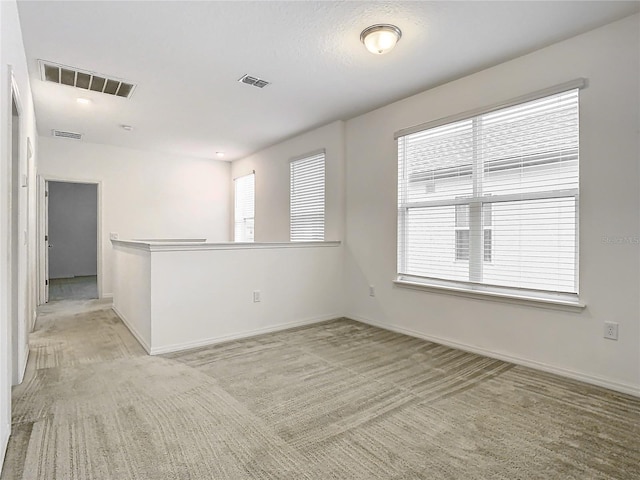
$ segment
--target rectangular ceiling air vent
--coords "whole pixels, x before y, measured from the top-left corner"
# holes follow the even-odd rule
[[[126,98],[130,98],[136,86],[131,82],[100,74],[42,60],[38,60],[40,68],[41,80],[70,86],[78,88]]]
[[[82,138],[82,134],[73,132],[62,131],[53,129],[55,130],[52,130],[52,137],[65,138],[77,140],[81,140]]]
[[[271,83],[267,81],[256,77],[245,74],[238,80],[239,82],[254,86],[259,88],[263,88]]]

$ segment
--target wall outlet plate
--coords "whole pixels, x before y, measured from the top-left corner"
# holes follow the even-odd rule
[[[119,238],[118,233],[116,233],[112,232],[111,234],[110,232],[110,240],[118,240]]]
[[[614,340],[618,340],[618,323],[612,322],[605,322],[604,325],[604,338]]]
[[[261,295],[260,291],[256,290],[257,291],[253,291],[253,302],[256,303],[260,302],[261,300]]]

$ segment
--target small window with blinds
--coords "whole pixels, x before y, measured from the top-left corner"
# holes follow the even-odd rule
[[[254,236],[255,186],[255,173],[247,175],[234,179],[234,240],[237,242],[254,242]]]
[[[398,268],[399,280],[480,290],[486,287],[544,294],[578,294],[578,286],[579,112],[579,87],[572,88],[556,93],[510,104],[506,107],[490,109],[480,114],[415,128],[398,134]]]
[[[306,241],[324,241],[325,211],[325,152],[321,151],[290,162],[290,238],[291,242]]]

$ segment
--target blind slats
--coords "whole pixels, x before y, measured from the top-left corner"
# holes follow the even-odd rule
[[[490,112],[398,136],[398,274],[407,276],[577,294],[577,226],[579,143],[578,88]]]
[[[290,241],[301,241],[324,240],[325,190],[325,154],[323,152],[290,162]]]

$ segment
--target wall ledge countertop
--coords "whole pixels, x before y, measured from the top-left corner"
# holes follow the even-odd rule
[[[147,251],[151,252],[182,251],[217,250],[262,249],[298,248],[321,247],[335,247],[341,245],[341,241],[320,241],[298,242],[232,242],[210,243],[203,239],[146,239],[142,240],[128,239],[111,239],[111,243],[115,246]]]

